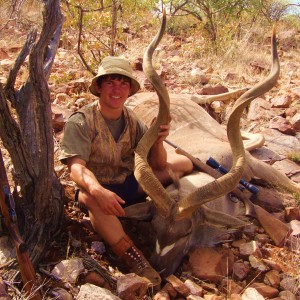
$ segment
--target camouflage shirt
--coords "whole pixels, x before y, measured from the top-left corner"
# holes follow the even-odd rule
[[[133,172],[134,164],[134,151],[139,141],[146,131],[147,128],[130,109],[124,107],[122,116],[119,120],[113,121],[106,120],[102,115],[98,108],[98,100],[71,115],[65,126],[60,155],[60,160],[65,164],[67,158],[76,157],[86,161],[86,165],[94,174],[101,184],[116,184],[123,183],[126,177]]]

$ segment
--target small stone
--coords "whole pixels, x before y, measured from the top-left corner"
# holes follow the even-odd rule
[[[279,271],[275,270],[270,270],[270,271],[266,273],[264,279],[264,283],[275,288],[277,288],[279,286],[280,282],[280,275]]]
[[[243,256],[247,256],[252,255],[258,257],[262,257],[262,254],[258,246],[258,243],[255,241],[250,241],[250,242],[243,244],[239,247],[240,251],[240,255]]]
[[[191,295],[200,296],[204,295],[203,294],[203,288],[197,284],[193,281],[189,279],[188,279],[184,282],[185,286],[189,289]]]
[[[242,300],[264,300],[264,297],[254,288],[248,287],[242,295]]]
[[[292,228],[292,235],[298,237],[300,236],[300,221],[298,220],[293,220],[289,223],[291,230]]]
[[[300,132],[300,113],[296,113],[290,120],[290,124],[291,123],[294,130],[298,132],[299,130]]]
[[[91,244],[91,249],[93,249],[96,253],[100,254],[104,254],[106,251],[106,249],[104,243],[100,241],[93,241]]]
[[[186,297],[186,300],[203,300],[205,299],[199,296],[194,295],[190,295]]]
[[[205,294],[207,295],[204,295],[204,299],[207,300],[226,300],[226,298],[222,296],[213,295],[209,294]]]
[[[246,262],[235,262],[233,266],[233,276],[239,280],[240,281],[244,280],[249,273],[250,271],[249,263],[248,265]]]
[[[3,279],[0,276],[0,300],[12,300],[12,299],[9,295],[7,291],[7,287]]]
[[[269,102],[262,98],[255,98],[250,104],[247,117],[248,120],[253,121],[262,119],[262,118],[267,116],[268,120],[271,115],[272,114],[271,105]]]
[[[243,287],[239,286],[235,281],[225,278],[227,279],[223,279],[221,283],[221,287],[224,294],[231,296],[233,294],[240,294],[243,289]]]
[[[290,221],[295,220],[300,220],[300,208],[298,207],[286,207],[285,210],[285,216],[286,220],[290,222]]]
[[[280,287],[284,290],[286,290],[292,292],[292,293],[298,290],[298,287],[299,283],[297,279],[298,278],[290,277],[286,277],[280,281]]]
[[[266,243],[270,242],[270,238],[267,234],[261,233],[263,234],[258,234],[255,236],[255,240],[258,242],[262,245],[266,244]]]
[[[300,87],[296,87],[296,88],[291,89],[292,94],[295,96],[299,98],[300,96]]]
[[[175,298],[176,298],[177,294],[178,294],[177,292],[172,285],[173,284],[171,284],[168,282],[164,285],[163,290],[165,291],[169,294],[172,299]]]
[[[59,287],[56,287],[54,288],[47,293],[52,297],[54,297],[51,299],[64,300],[72,300],[73,298],[73,297],[68,291],[64,289]],[[1,297],[0,299],[3,300]]]
[[[162,290],[160,291],[154,295],[153,300],[170,300],[170,296],[169,295],[166,291]]]
[[[143,298],[147,293],[148,288],[150,285],[150,281],[143,277],[141,277],[133,273],[130,273],[120,277],[117,282],[117,295],[123,300],[133,300],[138,298],[139,299]]]
[[[277,108],[288,108],[290,106],[292,98],[290,95],[281,95],[283,96],[276,97],[271,100],[272,106],[272,107]]]
[[[262,259],[263,262],[272,269],[276,270],[280,272],[282,272],[282,266],[280,264],[269,259]]]
[[[83,280],[85,283],[89,283],[97,286],[104,287],[105,283],[105,280],[101,275],[94,271],[91,271],[86,274]]]
[[[285,134],[294,136],[295,135],[295,131],[292,126],[290,122],[286,119],[280,116],[277,116],[270,120],[269,128],[278,130],[279,131]]]
[[[110,291],[104,288],[96,286],[92,284],[85,284],[80,287],[80,290],[77,296],[76,295],[76,300],[87,300],[85,299],[94,300],[104,299],[109,300],[121,300],[120,298],[116,296]]]
[[[292,292],[288,291],[282,291],[279,293],[279,297],[282,299],[287,300],[295,300],[297,299],[295,295]]]
[[[277,296],[279,292],[276,288],[271,287],[263,283],[256,282],[252,284],[251,285],[250,287],[254,288],[264,297],[269,299]]]
[[[186,297],[190,292],[189,288],[178,278],[174,275],[171,275],[166,278],[167,282],[169,282],[174,288],[178,293]]]
[[[263,262],[261,259],[256,257],[257,256],[251,255],[249,256],[249,260],[251,267],[262,272],[268,271],[269,269]]]
[[[75,257],[72,258],[67,260],[64,260],[59,263],[55,266],[51,272],[51,274],[64,281],[72,283],[75,283],[79,274],[83,272],[84,270],[84,266],[81,258]]]
[[[199,94],[204,95],[214,95],[226,93],[229,91],[228,88],[224,87],[224,86],[219,84],[219,85],[208,87],[202,88],[200,92],[199,93]]]
[[[297,111],[296,107],[290,107],[286,109],[284,113],[287,118],[292,118],[297,112]]]
[[[246,243],[246,240],[244,239],[239,239],[241,240],[236,240],[232,242],[232,247],[238,247],[238,249],[241,245]]]

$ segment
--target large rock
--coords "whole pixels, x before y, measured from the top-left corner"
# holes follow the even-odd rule
[[[265,129],[265,130],[261,132],[264,136],[265,140],[265,146],[269,148],[276,153],[284,158],[292,152],[296,151],[300,151],[300,141],[294,136],[285,135],[277,130],[273,129]]]
[[[289,177],[300,173],[300,166],[296,163],[288,159],[283,159],[285,160],[278,161],[273,164],[273,168],[274,167],[279,170],[285,174]]]
[[[193,275],[199,279],[208,280],[215,282],[219,282],[225,277],[232,273],[233,268],[234,258],[233,252],[229,249],[217,248],[200,248],[200,247],[193,250],[189,253],[189,264]]]

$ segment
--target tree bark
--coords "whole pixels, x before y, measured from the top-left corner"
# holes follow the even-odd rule
[[[118,0],[113,0],[112,3],[112,29],[111,40],[111,44],[110,55],[113,56],[114,56],[115,52],[116,41],[117,31],[117,16],[118,4]]]
[[[40,261],[49,242],[59,231],[63,216],[63,189],[54,171],[54,148],[53,131],[51,119],[51,107],[50,94],[47,83],[58,45],[63,21],[59,0],[44,1],[43,22],[43,27],[38,40],[36,31],[30,32],[4,87],[0,86],[0,136],[4,146],[9,151],[14,168],[13,176],[15,183],[16,207],[20,231],[28,245],[28,251],[35,266]],[[14,89],[16,77],[21,66],[29,54],[29,75],[27,80],[19,90]],[[17,187],[19,187],[19,193],[17,193]]]

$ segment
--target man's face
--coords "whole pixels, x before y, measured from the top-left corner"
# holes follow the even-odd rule
[[[101,106],[105,106],[106,108],[115,109],[122,108],[125,102],[130,94],[131,90],[130,78],[125,76],[113,75],[107,75],[102,78],[97,87],[100,94],[100,102]]]

